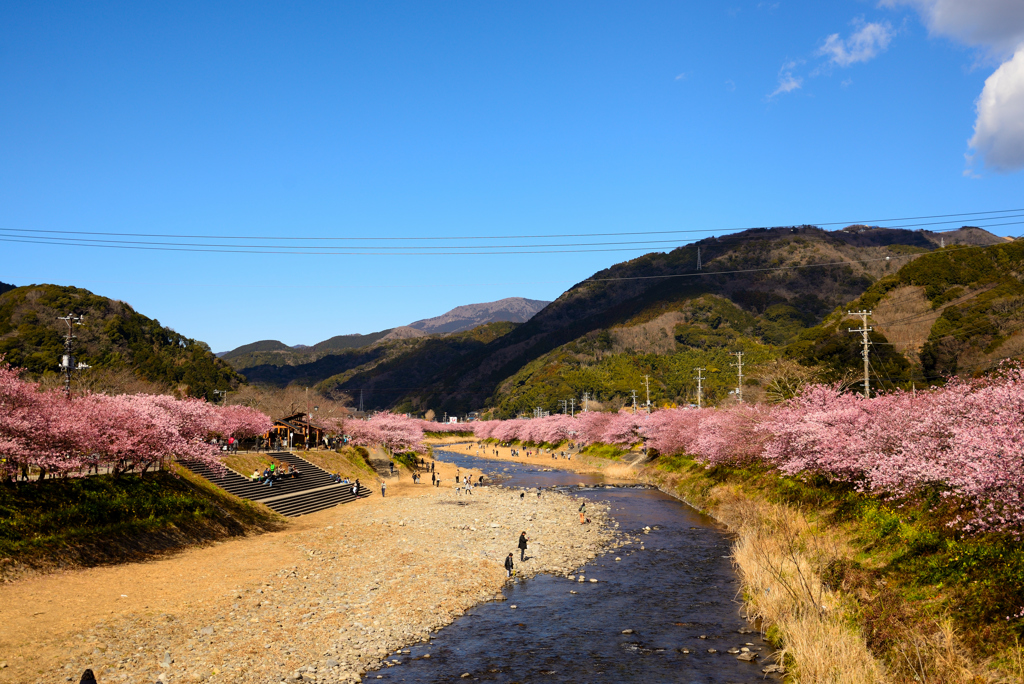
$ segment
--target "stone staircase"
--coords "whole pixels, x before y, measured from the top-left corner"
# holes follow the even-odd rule
[[[265,504],[273,510],[286,516],[295,517],[321,510],[369,496],[372,490],[362,485],[357,495],[351,493],[352,484],[333,483],[328,472],[294,454],[287,452],[272,452],[267,455],[276,462],[294,466],[300,473],[298,477],[278,479],[271,485],[254,482],[232,470],[226,469],[220,474],[205,464],[194,461],[181,461],[182,465],[230,493],[243,498]]]

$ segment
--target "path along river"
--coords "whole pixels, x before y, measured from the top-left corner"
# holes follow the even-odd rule
[[[737,592],[739,584],[728,557],[730,542],[721,525],[661,491],[594,475],[544,470],[533,465],[476,458],[437,450],[436,459],[478,469],[509,487],[554,488],[591,500],[607,501],[620,531],[641,540],[599,556],[578,571],[598,584],[545,575],[507,585],[504,600],[478,605],[432,638],[391,659],[401,664],[368,673],[364,680],[391,682],[451,682],[456,681],[511,682],[675,682],[702,684],[762,682],[775,676],[762,674],[772,649],[740,615]],[[743,662],[727,651],[744,647],[759,654],[754,662]]]

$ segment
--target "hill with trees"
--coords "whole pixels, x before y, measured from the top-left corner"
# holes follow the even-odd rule
[[[642,376],[650,376],[652,402],[664,404],[696,401],[695,367],[708,368],[707,396],[710,401],[721,401],[736,384],[729,352],[744,351],[751,370],[745,381],[744,394],[753,399],[783,397],[818,369],[785,354],[785,348],[836,310],[861,296],[875,283],[940,246],[1001,245],[1005,240],[973,227],[942,234],[855,226],[837,232],[806,226],[743,231],[723,238],[711,238],[665,253],[651,254],[610,267],[573,287],[529,321],[446,368],[425,388],[408,392],[400,403],[417,408],[462,412],[483,407],[505,417],[536,408],[555,412],[562,398],[589,396],[612,408],[625,403],[635,389],[647,400]]]
[[[81,382],[88,383],[92,377],[126,373],[125,380],[140,380],[150,384],[157,390],[169,390],[180,396],[214,398],[213,390],[234,388],[245,379],[213,354],[205,343],[188,338],[135,311],[126,303],[97,295],[80,288],[51,285],[34,285],[14,288],[0,294],[0,353],[8,363],[25,371],[31,379],[54,380],[64,348],[66,324],[57,318],[71,313],[84,317],[83,325],[74,327],[76,361],[88,364],[92,368],[77,374]]]
[[[269,369],[246,369],[249,379],[287,383],[290,376],[317,383],[322,391],[362,392],[366,408],[397,408],[410,412],[462,413],[482,407],[503,418],[538,408],[556,412],[560,400],[588,394],[593,407],[616,408],[630,401],[633,389],[646,401],[645,375],[649,377],[651,401],[663,406],[697,401],[694,368],[704,368],[703,397],[712,404],[725,400],[736,386],[733,351],[745,352],[744,398],[770,401],[790,396],[803,381],[826,377],[853,382],[861,360],[855,335],[839,336],[838,312],[925,255],[967,253],[1008,246],[1006,240],[974,227],[939,233],[852,226],[838,232],[803,226],[752,230],[720,238],[711,238],[665,253],[654,253],[610,267],[579,283],[526,322],[506,329],[486,328],[471,337],[439,336],[383,339],[362,352],[326,357],[273,376]],[[911,381],[909,358],[878,335],[878,344],[872,351],[876,371]],[[827,320],[837,334],[831,343],[845,350],[833,363],[807,342]],[[330,378],[320,374],[339,368]]]

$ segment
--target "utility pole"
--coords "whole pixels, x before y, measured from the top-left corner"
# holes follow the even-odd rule
[[[558,404],[562,407],[563,411],[563,415],[567,414],[568,412],[568,404],[567,400],[559,400]]]
[[[305,448],[307,452],[309,449],[309,439],[311,428],[311,417],[309,403],[308,391],[309,387],[305,387],[305,397],[307,412],[307,423],[305,431]]]
[[[360,389],[359,408],[359,412],[363,412],[364,411],[363,398],[363,389]]]
[[[64,317],[58,317],[58,320],[62,320],[67,324],[68,328],[65,339],[64,351],[59,368],[62,370],[65,376],[65,393],[68,400],[71,400],[71,378],[74,370],[80,370],[90,367],[81,363],[76,366],[73,354],[73,347],[75,336],[73,333],[73,326],[83,324],[84,316],[78,316],[70,313]]]
[[[645,375],[646,401],[646,409],[648,413],[650,413],[651,401],[650,403],[649,380],[649,375]]]
[[[637,390],[631,390],[632,396],[632,405],[633,413],[636,414],[637,410]]]
[[[570,402],[570,416],[574,418],[574,409],[575,399],[571,397]]]
[[[698,383],[697,394],[697,405],[698,409],[702,408],[702,383],[705,378],[701,374],[706,368],[700,367],[695,369],[697,373],[696,379]]]
[[[862,343],[863,347],[862,351],[864,374],[864,398],[870,398],[869,354],[869,348],[870,342],[869,333],[874,329],[867,326],[867,319],[873,312],[862,310],[858,312],[852,312],[848,311],[848,316],[859,316],[863,322],[861,328],[856,329],[850,328],[849,333],[862,333]]]
[[[585,392],[584,394],[583,403],[583,413],[588,412],[589,392]]]
[[[730,354],[737,357],[737,363],[729,364],[737,368],[738,374],[738,382],[736,392],[738,400],[741,402],[743,401],[742,396],[743,375],[742,372],[743,363],[742,358],[744,354],[742,351],[730,353]]]
[[[701,271],[702,269],[701,252],[700,247],[698,247],[697,252],[697,271]]]

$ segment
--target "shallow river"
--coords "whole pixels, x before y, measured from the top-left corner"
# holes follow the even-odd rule
[[[555,488],[588,499],[607,502],[620,531],[640,535],[645,550],[636,542],[599,556],[579,571],[599,583],[581,583],[546,574],[505,586],[506,601],[481,603],[424,643],[409,648],[410,653],[392,657],[402,664],[368,673],[363,680],[391,682],[645,682],[721,683],[762,682],[768,679],[761,671],[772,648],[755,633],[741,633],[753,628],[740,615],[737,593],[739,584],[728,558],[730,543],[722,528],[712,519],[660,491],[590,475],[544,470],[532,465],[475,458],[437,450],[435,458],[485,472],[507,486]],[[750,664],[725,651],[746,646],[762,656]]]

